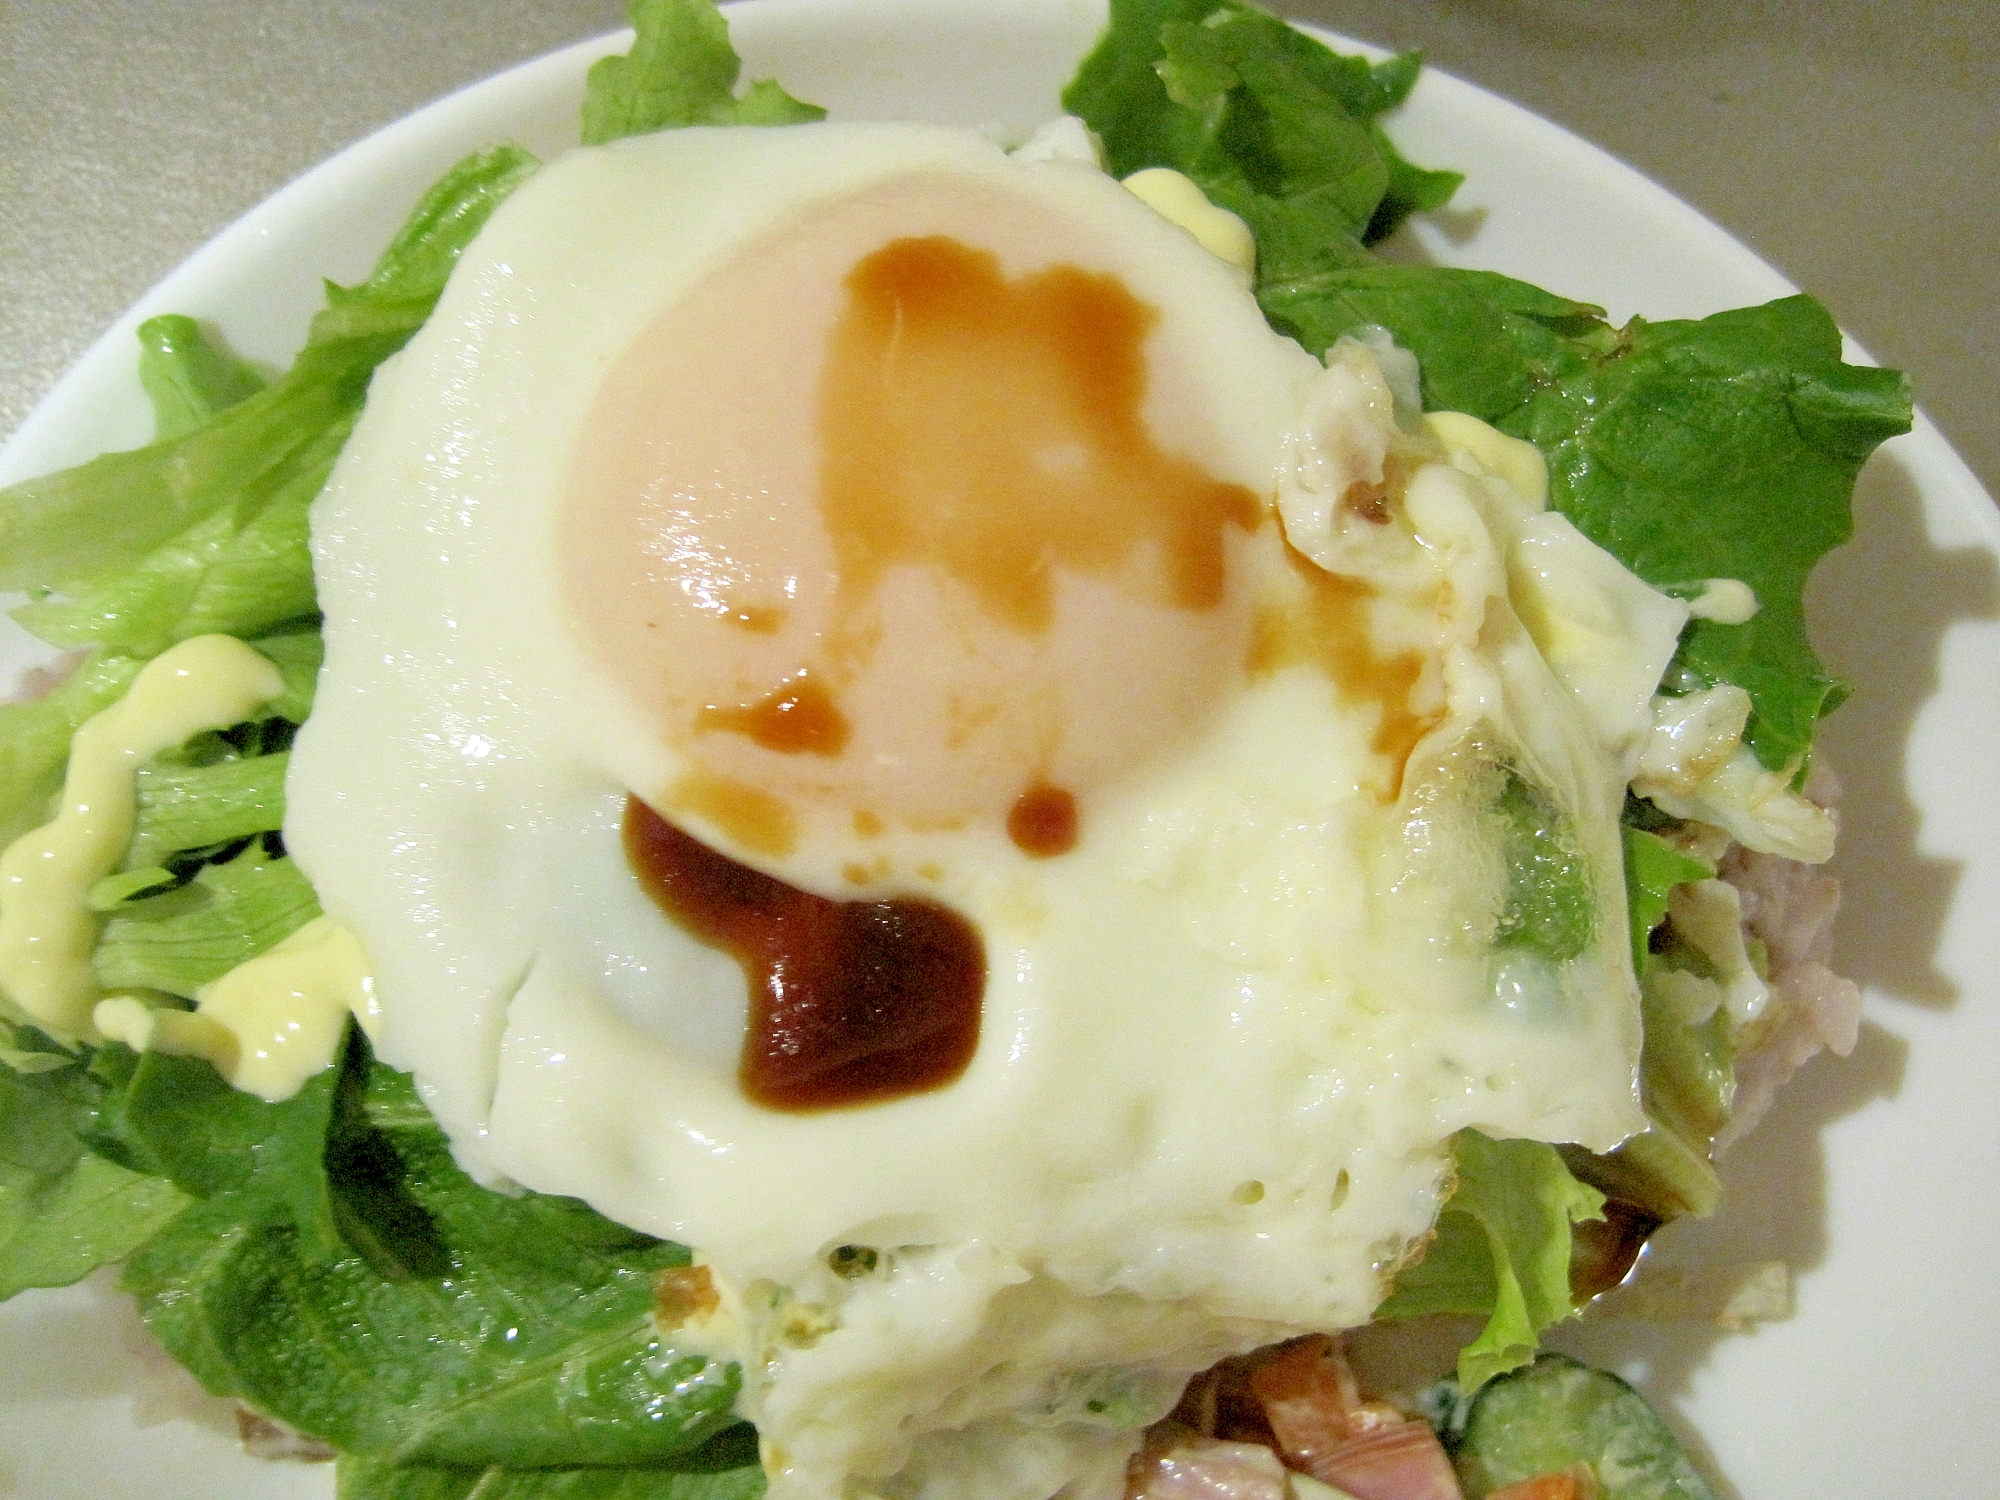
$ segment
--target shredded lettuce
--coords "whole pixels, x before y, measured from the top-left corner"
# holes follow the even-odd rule
[[[1385,236],[1413,209],[1442,207],[1462,179],[1459,174],[1416,168],[1400,157],[1375,119],[1403,101],[1416,78],[1421,60],[1413,53],[1376,65],[1336,54],[1272,15],[1226,0],[1113,0],[1109,29],[1064,93],[1064,106],[1098,131],[1114,174],[1124,176],[1150,166],[1171,166],[1192,178],[1212,200],[1242,217],[1257,238],[1259,295],[1298,278],[1367,258],[1363,246]]]
[[[1453,1136],[1456,1183],[1440,1212],[1434,1238],[1420,1261],[1400,1273],[1377,1318],[1396,1320],[1441,1313],[1487,1317],[1482,1332],[1459,1352],[1458,1380],[1469,1394],[1497,1375],[1527,1364],[1535,1355],[1542,1330],[1574,1314],[1569,1275],[1573,1224],[1602,1217],[1602,1194],[1574,1178],[1553,1145],[1529,1140],[1494,1140],[1472,1129]]]
[[[631,54],[600,59],[587,76],[581,135],[586,146],[687,125],[786,125],[820,120],[826,111],[794,99],[772,80],[753,82],[739,98],[734,91],[742,65],[729,40],[726,23],[709,0],[632,0],[631,19],[637,36]]]
[[[236,356],[192,318],[171,313],[148,320],[136,330],[141,349],[138,367],[139,381],[153,409],[157,439],[178,437],[263,389],[268,382],[254,366]]]

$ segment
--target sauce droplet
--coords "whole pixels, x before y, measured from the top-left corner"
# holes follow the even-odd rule
[[[750,988],[750,1015],[739,1066],[739,1085],[752,1101],[775,1110],[805,1113],[891,1100],[948,1086],[964,1072],[977,1048],[985,977],[984,945],[969,921],[938,903],[912,898],[875,902],[838,902],[814,895],[730,859],[675,827],[637,798],[628,798],[623,825],[625,855],[644,888],[665,913],[698,939],[729,952],[743,969]]]
[[[830,693],[806,671],[801,669],[755,703],[746,707],[704,706],[697,719],[700,729],[740,732],[762,747],[784,754],[810,754],[829,758],[841,754],[850,738],[850,726]]]
[[[1018,848],[1032,857],[1049,858],[1069,852],[1076,843],[1078,827],[1076,803],[1072,794],[1060,788],[1038,783],[1024,791],[1010,811],[1007,821],[1008,836]]]

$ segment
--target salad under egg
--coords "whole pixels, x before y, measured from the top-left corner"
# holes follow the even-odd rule
[[[0,986],[11,1008],[11,1107],[57,1119],[130,1220],[86,1261],[122,1259],[160,1335],[210,1388],[338,1447],[356,1500],[492,1472],[525,1495],[723,1473],[791,1498],[1164,1494],[1177,1485],[1326,1486],[1370,1500],[1554,1476],[1508,1472],[1463,1403],[1428,1422],[1359,1397],[1327,1333],[1437,1311],[1486,1319],[1457,1366],[1464,1398],[1531,1365],[1538,1331],[1623,1272],[1651,1224],[1712,1205],[1711,1143],[1729,1125],[1733,1061],[1800,1022],[1718,859],[1823,860],[1832,820],[1804,791],[1812,695],[1767,671],[1795,608],[1756,552],[1632,546],[1616,463],[1591,470],[1584,418],[1557,432],[1562,380],[1613,382],[1647,352],[1576,306],[1494,278],[1399,289],[1360,246],[1448,183],[1401,160],[1373,124],[1403,67],[1342,61],[1255,11],[1121,12],[1059,121],[1017,150],[932,125],[824,122],[768,84],[665,118],[643,71],[728,51],[710,11],[651,5],[635,53],[593,74],[586,147],[545,167],[499,152],[449,178],[368,286],[337,294],[288,389],[331,367],[344,397],[273,416],[285,383],[197,416],[169,445],[264,422],[295,446],[250,464],[206,544],[211,566],[267,563],[265,595],[196,594],[151,621],[146,590],[54,562],[26,622],[96,652],[39,712],[78,731],[57,809],[0,857]],[[1440,409],[1458,351],[1432,315],[1476,294],[1549,341],[1547,385],[1519,408]],[[1286,89],[1343,115],[1377,175],[1346,208],[1302,142],[1242,143]],[[1892,430],[1901,387],[1825,355],[1810,375],[1849,387],[1858,431]],[[115,564],[154,584],[177,537],[137,537]],[[379,1408],[313,1371],[383,1371]],[[1134,145],[1133,78],[1165,88]],[[1223,1414],[1234,1367],[1259,1418]]]

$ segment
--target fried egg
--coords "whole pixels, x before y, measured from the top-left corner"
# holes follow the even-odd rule
[[[1346,345],[1329,368],[1268,328],[1236,270],[1088,163],[1012,159],[978,135],[917,125],[830,124],[763,130],[685,129],[572,153],[519,189],[469,249],[425,330],[383,370],[312,523],[327,668],[291,761],[286,843],[373,965],[379,1055],[414,1074],[462,1163],[485,1181],[577,1196],[623,1223],[697,1247],[722,1310],[679,1334],[739,1363],[778,1496],[1116,1493],[1135,1434],[1214,1358],[1299,1331],[1361,1324],[1433,1222],[1459,1127],[1608,1148],[1644,1124],[1636,1103],[1637,1006],[1624,933],[1615,818],[1626,776],[1619,705],[1588,713],[1541,649],[1575,594],[1524,562],[1549,526],[1532,449],[1416,418],[1396,352]],[[663,911],[627,856],[629,820],[652,818],[755,877],[830,903],[919,903],[969,931],[979,968],[964,1055],[933,1079],[830,1099],[760,1094],[745,1052],[777,978]],[[1504,799],[1524,787],[1572,873],[1582,928],[1554,950],[1511,940]]]

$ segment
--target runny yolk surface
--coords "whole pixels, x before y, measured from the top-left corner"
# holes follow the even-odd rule
[[[608,373],[572,464],[562,532],[569,605],[597,654],[692,768],[676,785],[742,787],[783,805],[799,838],[820,822],[848,831],[857,812],[912,828],[1006,824],[1025,788],[1060,786],[1087,815],[1092,787],[1190,738],[1241,676],[1254,610],[1234,556],[1264,516],[1264,500],[1191,456],[1214,448],[1200,391],[1209,373],[1179,369],[1152,337],[1161,317],[1106,262],[1100,233],[1031,196],[987,181],[941,176],[903,177],[810,211],[711,272],[638,337]],[[708,816],[670,787],[639,789],[671,815]],[[765,839],[762,852],[785,855],[790,835]]]

